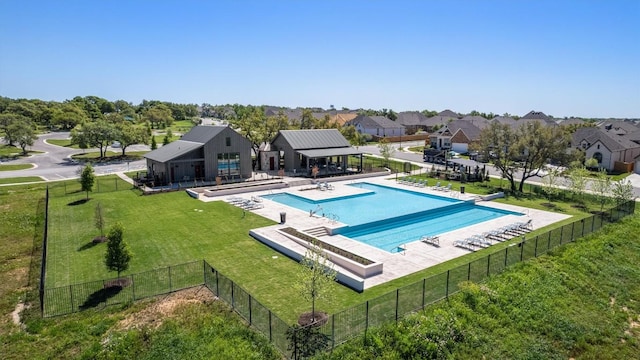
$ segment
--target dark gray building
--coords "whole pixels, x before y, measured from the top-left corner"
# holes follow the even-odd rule
[[[280,166],[287,172],[311,176],[313,167],[318,166],[318,176],[324,176],[362,171],[362,152],[352,147],[346,138],[336,129],[314,129],[312,130],[281,130],[271,143],[271,151],[278,153]],[[357,166],[349,166],[349,156],[357,157]]]
[[[252,173],[251,142],[228,126],[196,126],[178,140],[163,146],[146,154],[147,166],[147,176],[152,179],[156,185],[164,185],[177,182],[197,180],[204,181],[215,181],[217,176],[223,181],[233,180],[251,177]]]

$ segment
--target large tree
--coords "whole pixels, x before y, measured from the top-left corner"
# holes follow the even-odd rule
[[[118,131],[115,125],[102,120],[94,122],[89,122],[85,123],[80,127],[71,131],[71,140],[72,144],[85,145],[89,147],[95,147],[100,149],[100,159],[105,157],[107,148],[118,136]]]
[[[22,150],[22,152],[25,156],[27,153],[26,146],[31,146],[37,138],[34,129],[33,124],[29,119],[28,121],[18,122],[14,123],[11,127],[11,132],[12,132],[16,142],[17,142]]]
[[[116,138],[120,143],[123,157],[125,154],[126,148],[131,145],[138,144],[149,144],[149,136],[146,128],[134,125],[127,121],[125,121],[116,125]]]
[[[27,124],[30,123],[29,118],[17,113],[2,113],[0,116],[0,128],[4,133],[4,139],[10,146],[14,146],[14,143],[18,141],[18,136],[17,132],[21,128],[23,124]]]
[[[567,145],[570,139],[568,134],[558,127],[546,126],[537,121],[532,121],[516,126],[515,129],[508,125],[494,122],[480,132],[480,141],[472,146],[487,158],[492,160],[493,164],[510,183],[512,191],[522,192],[526,180],[537,175],[549,161],[563,161]]]
[[[85,111],[81,108],[75,103],[64,103],[54,109],[51,119],[51,124],[54,126],[58,126],[63,129],[67,130],[71,129],[80,124],[85,123],[89,119]]]
[[[171,110],[167,105],[163,104],[159,104],[149,108],[144,115],[145,120],[149,121],[152,127],[156,127],[157,128],[169,126],[173,123],[174,119]]]
[[[108,240],[107,249],[105,256],[105,264],[108,270],[117,272],[117,277],[120,278],[121,271],[127,271],[132,255],[128,248],[127,244],[123,238],[123,228],[120,223],[116,223],[110,230],[107,236]]]

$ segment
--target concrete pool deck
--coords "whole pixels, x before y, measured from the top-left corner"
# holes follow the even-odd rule
[[[296,252],[304,254],[305,248],[276,230],[286,227],[291,227],[314,236],[321,240],[376,262],[384,263],[382,273],[362,280],[366,289],[413,273],[452,259],[468,254],[470,251],[453,245],[454,240],[460,240],[518,222],[532,220],[533,229],[537,229],[571,217],[566,215],[487,201],[478,201],[477,205],[523,213],[526,216],[506,215],[499,218],[445,233],[439,235],[439,248],[417,240],[403,245],[404,251],[396,253],[391,253],[340,235],[330,236],[330,230],[344,225],[335,220],[315,214],[311,217],[309,212],[300,210],[266,199],[262,199],[263,207],[250,211],[279,223],[281,213],[286,213],[286,223],[251,230],[255,234]],[[359,182],[366,182],[408,190],[464,200],[477,199],[477,194],[461,194],[456,191],[445,192],[426,187],[418,187],[398,183],[387,175],[363,179],[331,182],[332,190],[320,190],[314,185],[293,186],[282,189],[242,193],[233,196],[249,200],[253,197],[282,192],[286,192],[313,200],[318,200],[357,194],[369,191],[346,185]],[[232,196],[207,197],[199,196],[200,201],[228,201]],[[335,266],[336,270],[344,272],[348,270]]]

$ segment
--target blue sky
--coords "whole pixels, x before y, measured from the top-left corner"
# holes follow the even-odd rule
[[[96,95],[111,100],[123,99],[137,104],[144,98],[186,103],[277,105],[390,109],[397,111],[450,109],[460,112],[478,111],[522,115],[533,109],[556,116],[611,117],[640,117],[640,0],[487,1],[356,1],[344,0],[304,1],[56,1],[1,0],[0,5],[0,95],[15,98],[35,98],[60,101],[78,96]]]

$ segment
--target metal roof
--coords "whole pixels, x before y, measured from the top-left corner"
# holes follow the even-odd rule
[[[181,137],[181,140],[196,142],[203,144],[214,138],[216,136],[221,132],[227,128],[227,126],[195,126],[188,132]]]
[[[313,158],[330,156],[353,155],[359,155],[363,152],[351,147],[346,148],[338,148],[320,149],[304,150],[296,151],[299,153],[307,157]]]
[[[337,129],[313,129],[311,130],[281,130],[278,136],[282,136],[285,140],[294,150],[311,149],[333,148],[350,147],[350,144]]]
[[[148,153],[143,156],[146,158],[154,161],[161,162],[166,162],[172,159],[176,158],[201,147],[205,145],[203,143],[181,140],[177,140],[161,147]]]

